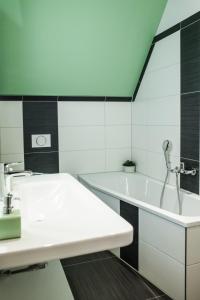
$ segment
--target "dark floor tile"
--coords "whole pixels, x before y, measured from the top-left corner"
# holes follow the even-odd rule
[[[79,256],[70,258],[62,259],[61,262],[63,266],[71,266],[71,265],[83,263],[96,260],[103,259],[113,258],[115,256],[109,251],[102,251],[104,252],[100,252],[89,254]]]
[[[135,271],[120,260],[115,257],[109,259],[90,261],[86,263],[82,263],[69,266],[64,266],[64,270],[68,281],[75,299],[76,300],[141,300],[152,299],[157,296],[164,294],[147,281],[145,280]]]
[[[34,172],[49,173],[58,173],[59,171],[59,163],[58,152],[48,152],[46,153],[29,153],[24,155],[25,163],[25,168],[26,170],[30,170]]]

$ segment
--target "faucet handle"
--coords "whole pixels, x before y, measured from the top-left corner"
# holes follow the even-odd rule
[[[14,162],[10,163],[4,163],[4,171],[6,174],[13,171],[13,167],[16,166],[17,166],[23,163],[24,162]]]
[[[195,168],[193,168],[190,170],[185,169],[185,163],[183,162],[181,162],[180,167],[180,172],[181,174],[195,176],[197,173],[197,169]]]

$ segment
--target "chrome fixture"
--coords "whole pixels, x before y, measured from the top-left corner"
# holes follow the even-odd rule
[[[176,185],[177,195],[179,207],[179,214],[182,214],[182,204],[180,192],[179,182],[179,178],[180,174],[195,176],[197,173],[197,169],[194,168],[190,170],[187,170],[186,171],[184,162],[181,162],[180,166],[176,166],[175,168],[171,168],[170,155],[170,153],[172,149],[172,142],[168,140],[165,140],[163,143],[162,147],[164,152],[165,161],[167,170],[163,186],[160,198],[160,208],[163,208],[163,202],[165,190],[168,179],[170,173],[174,173],[176,176]]]
[[[1,199],[4,203],[3,212],[5,214],[10,214],[12,211],[12,203],[13,195],[11,192],[11,180],[13,177],[30,176],[33,174],[31,173],[33,172],[29,171],[18,172],[10,174],[10,172],[13,172],[13,167],[21,164],[21,162],[17,162],[13,163],[4,164],[6,163],[0,163],[0,181],[1,195]]]

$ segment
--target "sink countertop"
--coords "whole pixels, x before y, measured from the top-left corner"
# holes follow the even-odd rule
[[[22,237],[19,239],[0,241],[0,269],[4,269],[31,264],[62,258],[70,257],[124,246],[130,244],[133,238],[133,227],[88,190],[69,174],[54,174],[52,175],[41,175],[23,178],[17,178],[13,180],[13,192],[21,199],[14,201],[15,207],[20,207],[22,219]]]

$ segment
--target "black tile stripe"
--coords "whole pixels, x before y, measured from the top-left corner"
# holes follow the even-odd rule
[[[0,101],[15,101],[34,102],[49,102],[66,101],[70,101],[91,102],[102,102],[106,101],[113,102],[128,102],[132,101],[132,97],[126,96],[46,96],[41,96],[37,95],[31,96],[26,96],[12,95],[13,96],[4,95],[6,96],[0,95]]]
[[[138,207],[136,207],[125,202],[121,201],[120,202],[120,215],[133,226],[134,230],[134,239],[131,245],[124,247],[120,248],[120,255],[121,259],[128,263],[130,265],[134,268],[138,270],[139,264],[138,266],[139,250],[139,218]]]
[[[0,101],[22,101],[23,97],[24,96],[16,95],[0,95]]]
[[[166,30],[159,34],[155,36],[153,40],[153,44],[154,44],[159,41],[178,31],[180,30],[181,26],[181,24],[179,23],[175,25]]]
[[[35,96],[23,96],[23,101],[44,101],[53,102],[57,101],[57,98],[59,97],[55,96],[44,96],[36,95],[38,96],[33,95]]]
[[[200,11],[198,11],[198,12],[186,19],[181,22],[181,28],[183,28],[199,20],[200,20]]]
[[[103,96],[59,96],[58,99],[58,101],[95,101],[93,102],[98,101],[105,101],[105,97]]]
[[[141,73],[139,79],[135,90],[133,96],[133,101],[135,101],[136,97],[140,87],[141,83],[147,67],[152,53],[154,48],[154,44],[152,45],[151,46],[149,51],[145,62]]]
[[[106,97],[106,101],[109,102],[131,102],[132,101],[132,97]]]

